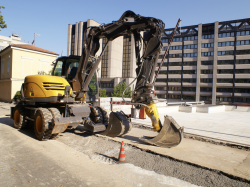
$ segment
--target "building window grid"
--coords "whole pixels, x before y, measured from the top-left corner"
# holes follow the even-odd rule
[[[214,34],[209,34],[211,35],[202,35],[202,39],[213,39],[214,38]]]
[[[218,36],[219,38],[228,37],[234,37],[234,32],[228,32],[226,33],[219,33]]]
[[[197,53],[185,53],[184,52],[183,57],[187,58],[185,57],[197,57]]]
[[[109,46],[107,46],[102,58],[102,62],[101,75],[102,78],[107,77],[108,77],[108,56]],[[102,46],[103,50],[107,42],[107,38],[103,38],[103,42]]]
[[[218,43],[218,47],[230,46],[234,46],[234,41],[229,41],[227,42],[220,42]]]
[[[128,37],[124,37],[123,42],[123,60],[122,73],[122,77],[130,77],[130,63],[131,47],[131,40],[130,36],[128,39]]]
[[[189,41],[198,40],[198,36],[191,36],[187,37],[184,37],[184,41]]]
[[[212,43],[202,43],[202,48],[210,48],[214,47],[214,44]]]
[[[213,65],[213,61],[201,61],[201,65]]]
[[[250,44],[250,40],[239,40],[241,41],[236,41],[236,45],[249,45]]]
[[[207,69],[209,70],[201,70],[201,74],[213,74],[213,70],[211,69]]]
[[[184,45],[184,49],[197,49],[198,44],[197,46],[197,44],[192,44],[190,45]]]
[[[214,56],[214,52],[203,52],[202,51],[201,56]]]

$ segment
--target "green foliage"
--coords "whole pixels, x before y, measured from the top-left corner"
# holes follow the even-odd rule
[[[103,89],[99,88],[99,97],[107,97],[106,93],[106,89]]]
[[[6,28],[7,28],[7,24],[6,26],[4,19],[3,21],[3,16],[1,14],[1,10],[0,13],[0,28],[3,28],[1,29]],[[0,6],[0,9],[5,9],[5,7],[4,6]],[[1,30],[0,29],[0,31],[1,31]]]
[[[17,101],[15,100],[20,100],[21,98],[21,92],[19,91],[17,91],[13,99],[13,100]]]
[[[112,97],[122,97],[122,94],[125,89],[127,86],[125,82],[121,83],[120,83],[114,87],[114,90],[112,94],[111,92]],[[125,91],[124,96],[126,98],[131,98],[132,92],[130,87]]]

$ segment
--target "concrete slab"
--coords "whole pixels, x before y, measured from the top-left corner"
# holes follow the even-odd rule
[[[249,112],[237,112],[237,110],[212,113],[197,113],[183,112],[179,112],[175,110],[171,110],[173,107],[162,107],[158,109],[159,115],[162,122],[164,119],[164,115],[168,115],[173,117],[180,126],[184,126],[184,132],[186,132],[219,139],[250,145],[250,116]],[[152,124],[150,118],[146,117],[146,119],[136,119],[132,118],[132,123],[142,124],[148,127],[152,127]],[[124,112],[128,113],[130,112],[125,110]]]
[[[133,128],[128,134],[123,137],[117,137],[113,138],[109,137],[105,137],[117,141],[123,141],[127,144],[135,146],[144,150],[147,150],[158,154],[176,159],[182,161],[197,165],[203,167],[207,168],[221,171],[230,175],[236,176],[245,179],[249,180],[250,176],[249,164],[250,162],[250,152],[223,146],[216,145],[189,139],[184,139],[177,147],[169,148],[164,148],[148,145],[143,142],[139,138],[143,136],[154,136],[158,133],[155,132],[141,129]],[[96,136],[102,136],[101,134]]]

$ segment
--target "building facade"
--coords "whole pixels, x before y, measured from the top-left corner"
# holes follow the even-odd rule
[[[3,36],[0,35],[0,51],[12,44],[26,44],[28,43],[21,42],[21,38],[19,38],[19,36],[15,34],[11,34],[13,35],[9,37]]]
[[[100,88],[105,88],[109,97],[113,91],[114,87],[121,82],[126,82],[127,85],[133,81],[136,76],[136,72],[135,71],[136,67],[135,50],[134,45],[134,41],[133,37],[129,36],[121,36],[112,41],[109,41],[108,46],[105,51],[103,55],[101,63],[99,65],[97,72],[99,80],[99,84]],[[74,25],[70,24],[68,26],[68,36],[67,51],[67,55],[81,55],[82,53],[84,34],[84,30],[90,26],[97,26],[101,25],[93,20],[87,20],[87,22],[78,22]],[[107,41],[105,38],[100,42],[101,46],[97,54],[99,56],[103,48]]]
[[[245,103],[250,103],[250,19],[235,20],[183,27],[179,28],[176,32],[169,50],[168,54],[164,60],[155,85],[156,93],[159,98],[166,98],[178,101],[186,100],[193,101],[204,101],[213,105],[220,104]],[[170,29],[165,29],[162,39],[163,47],[158,63],[161,62],[174,28]]]
[[[50,64],[55,60],[58,55],[57,53],[40,48],[31,45],[23,44],[14,44],[10,45],[0,52],[0,86],[1,90],[0,99],[2,101],[6,101],[10,102],[13,98],[17,91],[20,91],[21,86],[24,81],[24,78],[28,75],[35,75],[42,71],[48,74],[50,70],[54,67]]]

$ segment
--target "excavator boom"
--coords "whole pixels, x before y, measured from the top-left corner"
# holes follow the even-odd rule
[[[132,103],[137,109],[144,108],[146,109],[146,113],[151,119],[154,130],[159,132],[158,136],[150,140],[145,140],[145,142],[162,147],[171,147],[179,144],[182,138],[182,133],[183,129],[179,127],[177,123],[170,117],[166,117],[163,126],[160,120],[156,105],[158,98],[151,92],[154,86],[155,78],[154,76],[159,54],[162,48],[161,36],[164,31],[165,25],[162,20],[150,17],[145,17],[138,15],[131,11],[126,11],[121,17],[120,19],[109,24],[101,25],[98,27],[89,27],[84,31],[88,33],[86,38],[84,38],[82,55],[80,59],[76,75],[72,81],[73,90],[76,90],[76,98],[82,98],[89,88],[88,87],[92,77],[97,69],[103,54],[109,42],[121,36],[130,35],[134,37],[136,61],[137,66],[136,71],[137,77],[135,78],[136,82],[132,97]],[[120,136],[126,134],[131,128],[131,124],[125,114],[119,112],[111,113],[107,127],[103,134],[109,136]],[[107,42],[100,56],[95,56],[100,47],[100,39],[106,38]],[[94,130],[103,129],[98,127],[95,128],[95,124],[90,121],[85,125]],[[100,120],[96,118],[94,121],[99,122]],[[96,108],[97,113],[101,109]],[[144,45],[143,53],[141,53],[142,49]],[[142,33],[144,33],[144,37],[142,37]]]

